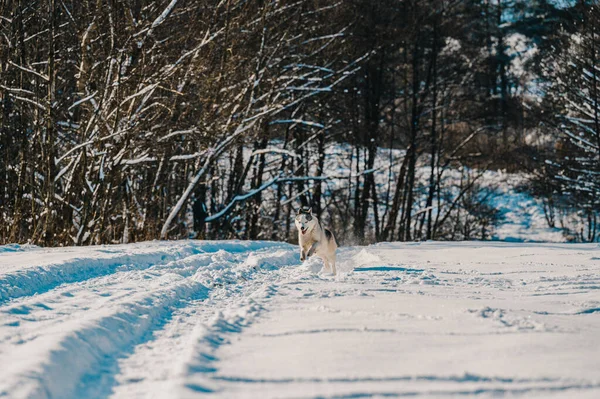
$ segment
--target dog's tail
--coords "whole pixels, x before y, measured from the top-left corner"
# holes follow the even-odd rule
[[[333,240],[337,247],[339,247],[339,245],[335,236],[329,229],[324,229],[325,235],[327,240],[329,241]]]

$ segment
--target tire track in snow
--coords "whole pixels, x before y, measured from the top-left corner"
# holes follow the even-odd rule
[[[0,345],[7,342],[22,344],[36,339],[37,335],[43,335],[45,330],[54,323],[64,322],[101,309],[124,300],[136,293],[136,288],[147,283],[151,280],[169,273],[179,274],[183,277],[189,277],[200,267],[207,266],[219,258],[223,251],[212,253],[205,253],[189,256],[163,264],[158,264],[143,270],[124,270],[105,276],[93,278],[80,282],[62,285],[48,292],[28,297],[17,298],[4,306],[0,306],[0,312],[3,316],[4,321],[0,327]]]
[[[230,261],[220,261],[219,256],[244,258],[248,252],[258,247],[271,251],[275,247],[282,248],[281,244],[273,245],[265,242],[261,245],[226,245],[230,251],[238,251],[238,255],[221,251],[213,254],[209,262],[193,262],[202,255],[192,256],[172,262],[151,267],[145,272],[137,270],[120,273],[93,281],[83,281],[75,292],[72,284],[47,293],[41,297],[60,296],[76,299],[80,292],[89,293],[92,288],[110,294],[119,289],[130,289],[134,292],[110,299],[91,311],[84,310],[81,315],[64,320],[57,316],[57,322],[45,327],[42,335],[33,341],[10,347],[10,353],[0,349],[0,363],[4,363],[1,358],[11,359],[20,358],[20,362],[14,368],[5,371],[0,379],[0,396],[9,394],[15,397],[93,397],[94,389],[89,390],[90,395],[84,394],[106,375],[113,373],[117,359],[128,355],[135,347],[152,338],[152,333],[168,324],[174,310],[188,306],[191,299],[202,299],[208,297],[210,282],[218,281],[221,286],[236,276],[227,266],[232,266]],[[147,278],[130,279],[132,275],[146,274]],[[32,301],[42,299],[37,296],[28,298]],[[63,296],[66,292],[78,294],[73,296]],[[247,265],[252,269],[256,266],[251,263]],[[36,316],[29,321],[35,324]],[[37,311],[52,310],[48,307]],[[133,283],[139,286],[126,287]],[[246,257],[252,258],[252,253]]]
[[[186,299],[206,297],[209,289],[203,284],[172,275],[166,277],[174,280],[164,288],[160,288],[148,294],[143,292],[107,309],[97,310],[81,318],[54,325],[46,330],[44,334],[29,345],[22,345],[14,349],[22,357],[19,366],[5,372],[0,387],[0,396],[9,394],[14,397],[59,398],[70,397],[75,390],[77,383],[86,377],[87,372],[93,370],[106,359],[128,350],[144,337],[147,332],[160,326],[176,306]],[[15,354],[9,353],[7,358],[15,358]],[[5,363],[0,355],[0,363]]]
[[[233,252],[248,251],[271,246],[276,247],[282,244],[252,241],[244,242],[240,241],[214,242],[187,241],[182,244],[168,245],[163,250],[146,252],[141,250],[131,252],[118,252],[121,248],[125,251],[129,249],[125,246],[93,248],[96,256],[92,258],[86,257],[70,259],[40,266],[27,267],[6,273],[0,273],[0,305],[17,298],[47,292],[63,284],[81,282],[93,278],[111,274],[123,269],[136,270],[143,270],[160,263],[166,263],[201,253],[210,253],[222,250]]]
[[[180,398],[193,397],[198,393],[209,393],[214,392],[212,374],[217,370],[216,365],[218,358],[214,355],[221,346],[229,344],[231,335],[240,333],[252,324],[264,309],[264,301],[274,295],[277,291],[277,286],[267,285],[247,296],[241,299],[239,303],[223,311],[218,311],[209,323],[198,326],[194,334],[192,350],[181,365],[182,377],[179,382],[174,388]]]
[[[505,396],[519,396],[531,394],[544,394],[563,393],[575,391],[590,391],[600,388],[600,384],[565,384],[567,385],[547,386],[519,387],[512,388],[502,387],[478,387],[470,389],[425,390],[397,391],[380,391],[354,392],[350,394],[334,395],[305,396],[307,397],[300,396],[297,398],[316,399],[327,399],[370,398],[376,397],[387,398],[416,397],[450,397],[465,396],[469,397],[482,396],[496,397]]]
[[[307,391],[310,384],[316,384],[324,386],[335,384],[342,384],[347,386],[344,393],[330,395],[306,396],[306,398],[346,398],[379,397],[401,397],[476,396],[483,395],[502,396],[573,391],[590,391],[600,388],[600,384],[578,380],[555,378],[512,378],[478,375],[466,373],[462,375],[410,375],[375,377],[319,378],[253,378],[229,376],[214,376],[212,379],[235,384],[250,384],[258,386],[268,384],[285,385],[297,392]],[[397,388],[399,382],[403,383],[403,389],[385,390],[385,384],[395,384]],[[352,389],[353,384],[363,386],[372,385],[373,389],[361,391]],[[439,389],[431,389],[431,384],[438,385]]]
[[[205,375],[213,371],[213,364],[216,359],[212,354],[220,346],[226,344],[232,334],[237,334],[253,322],[263,309],[263,304],[276,294],[276,286],[289,271],[284,266],[297,265],[299,261],[296,251],[291,250],[291,246],[285,246],[281,251],[267,250],[249,253],[245,260],[243,254],[226,270],[236,272],[240,277],[237,281],[215,286],[206,302],[199,303],[184,317],[188,320],[175,320],[162,330],[155,333],[153,339],[137,347],[131,355],[119,361],[120,370],[113,380],[117,382],[113,389],[113,398],[127,398],[170,397],[175,392],[184,397],[191,393],[211,391],[210,385],[205,384]],[[188,327],[194,326],[187,331],[182,331],[180,327],[182,322]]]
[[[48,292],[64,283],[74,283],[114,273],[125,268],[141,270],[148,268],[157,263],[166,262],[190,256],[198,252],[193,245],[185,245],[164,250],[138,254],[127,254],[109,255],[105,257],[89,258],[77,258],[42,266],[31,267],[0,275],[0,305],[17,298]]]

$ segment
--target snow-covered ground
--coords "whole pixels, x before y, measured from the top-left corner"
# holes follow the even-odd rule
[[[563,242],[567,240],[562,229],[549,227],[544,215],[542,200],[534,197],[528,193],[517,189],[517,187],[523,187],[527,182],[528,177],[520,174],[511,174],[498,171],[485,171],[484,178],[488,189],[492,191],[489,201],[493,208],[499,211],[500,220],[493,230],[492,238],[499,241],[522,242]]]
[[[599,244],[468,243],[385,243],[373,246],[340,248],[338,277],[321,273],[317,258],[301,266],[296,248],[284,243],[226,241],[222,242],[181,241],[84,248],[47,249],[15,246],[0,247],[0,396],[15,398],[170,398],[219,397],[282,398],[504,396],[551,398],[599,398],[600,394],[600,249]]]

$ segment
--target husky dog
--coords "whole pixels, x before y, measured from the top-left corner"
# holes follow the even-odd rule
[[[323,228],[319,220],[312,213],[312,208],[301,208],[295,218],[295,224],[298,230],[298,234],[300,250],[300,257],[302,261],[315,254],[323,260],[324,264],[324,271],[330,268],[334,276],[336,273],[336,250],[338,246],[335,238],[333,234],[330,230]]]

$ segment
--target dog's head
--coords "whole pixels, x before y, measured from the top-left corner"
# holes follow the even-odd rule
[[[316,217],[313,216],[311,208],[301,208],[295,218],[295,224],[300,233],[303,235],[310,231],[312,231],[317,223]]]

